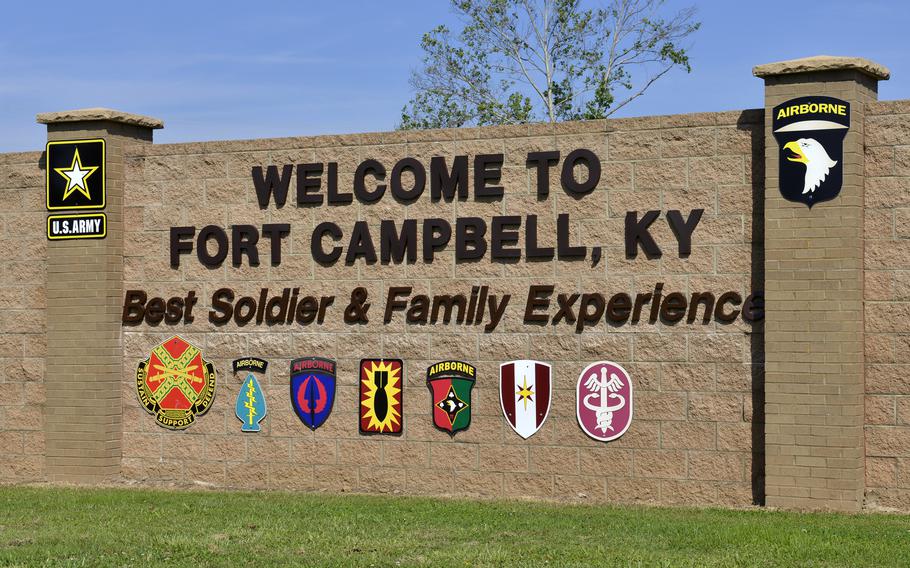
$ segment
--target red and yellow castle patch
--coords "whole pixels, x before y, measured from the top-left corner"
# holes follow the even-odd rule
[[[212,364],[203,359],[201,350],[192,345],[178,336],[174,336],[152,349],[149,358],[139,363],[137,370],[137,391],[139,400],[149,413],[155,416],[156,422],[163,427],[175,430],[185,429],[195,422],[195,416],[204,414],[211,406],[214,399],[216,383],[216,373]]]

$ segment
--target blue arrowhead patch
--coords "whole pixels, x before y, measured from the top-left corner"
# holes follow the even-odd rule
[[[335,361],[316,357],[291,360],[290,397],[295,412],[303,423],[312,430],[316,430],[320,426],[325,423],[332,410],[334,402],[336,389],[336,368]]]

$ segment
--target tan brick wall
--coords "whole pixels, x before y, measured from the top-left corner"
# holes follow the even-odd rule
[[[865,172],[866,177],[865,224],[865,421],[866,505],[873,508],[884,507],[910,511],[910,100],[873,103],[866,107]]]
[[[47,401],[45,416],[47,474],[50,481],[83,482],[107,481],[119,478],[121,455],[121,402],[116,390],[121,380],[121,332],[119,318],[122,299],[123,262],[124,153],[126,144],[138,139],[150,141],[151,130],[109,121],[51,123],[48,127],[48,140],[64,140],[104,138],[106,157],[106,195],[107,237],[102,239],[52,241],[48,246],[47,271],[48,320]]]
[[[0,361],[3,369],[0,381],[0,482],[32,482],[45,480],[45,444],[43,411],[45,400],[46,315],[45,270],[46,256],[43,156],[41,152],[0,154],[0,192],[3,208],[0,212],[0,237],[2,241],[0,267]]]
[[[753,266],[752,245],[762,235],[753,218],[753,203],[762,203],[763,112],[731,112],[565,124],[149,146],[131,147],[126,165],[124,288],[140,288],[165,297],[195,289],[200,297],[195,323],[188,326],[126,327],[123,334],[123,477],[145,483],[196,483],[228,487],[552,498],[742,505],[761,499],[762,435],[760,392],[762,381],[762,326],[702,324],[598,326],[576,335],[568,326],[526,326],[519,320],[530,284],[555,284],[560,291],[634,292],[651,290],[657,281],[668,291],[736,291],[744,295],[760,285],[760,266]],[[451,253],[432,264],[321,267],[309,257],[309,236],[316,223],[333,219],[349,234],[353,220],[529,214],[539,213],[543,227],[553,227],[557,212],[571,213],[573,235],[588,246],[603,245],[606,259],[597,267],[573,262],[455,264]],[[259,210],[250,175],[251,165],[339,161],[340,187],[348,187],[355,164],[370,156],[387,163],[409,155],[428,162],[430,156],[505,152],[504,200],[493,202],[430,203],[428,193],[407,208],[388,197],[378,204]],[[378,311],[389,287],[406,283],[427,294],[468,291],[477,283],[514,295],[507,317],[494,333],[467,331],[457,326],[383,326],[376,312],[368,325],[351,328],[334,316],[321,327],[212,327],[205,316],[212,292],[223,285],[252,296],[262,287],[300,286],[303,293],[335,294],[342,310],[354,286],[366,286]],[[137,402],[133,378],[137,364],[155,344],[178,332],[212,357],[220,375],[214,407],[185,432],[163,431]],[[272,222],[291,222],[293,230],[280,267],[205,269],[190,255],[177,271],[167,266],[169,226]],[[635,420],[623,438],[606,444],[589,440],[576,424],[574,386],[582,367],[601,358],[620,362],[632,373],[636,389]],[[497,396],[498,364],[518,357],[552,361],[556,387],[551,414],[541,431],[525,442],[512,432],[503,418]],[[360,357],[400,357],[405,361],[404,434],[398,438],[357,434],[356,372]],[[627,210],[699,208],[707,210],[693,237],[693,255],[679,260],[671,247],[660,260],[623,257],[623,216]],[[478,365],[472,426],[453,438],[433,428],[425,376],[428,364],[454,356]],[[538,203],[524,159],[530,150],[589,148],[600,156],[605,170],[597,190],[580,201],[569,198],[555,184],[548,199]],[[313,434],[295,417],[288,400],[289,359],[309,355],[337,358],[339,367],[338,397],[329,421]],[[242,434],[233,409],[241,376],[230,375],[230,360],[243,355],[263,356],[272,364],[264,381],[270,409],[261,434]],[[665,222],[653,225],[663,244],[675,243]]]
[[[150,484],[200,483],[218,487],[263,488],[734,505],[761,502],[764,495],[763,326],[702,324],[600,326],[575,335],[568,327],[523,326],[518,308],[529,284],[553,284],[564,291],[637,292],[664,281],[665,291],[736,290],[743,294],[763,288],[763,112],[749,111],[569,124],[171,145],[114,144],[114,176],[120,152],[125,183],[123,288],[140,288],[165,296],[195,289],[200,296],[195,325],[123,328],[123,362],[102,389],[122,388],[110,402],[111,420],[66,418],[84,410],[58,377],[46,387],[47,323],[44,173],[41,152],[0,155],[0,189],[6,198],[1,232],[6,252],[0,286],[0,357],[8,369],[0,378],[0,482],[30,482],[67,477],[48,475],[46,435],[91,427],[107,462],[104,476]],[[852,126],[864,139],[863,285],[864,398],[844,387],[839,395],[865,400],[865,450],[852,422],[830,435],[842,439],[842,460],[807,466],[809,483],[833,479],[824,469],[865,470],[865,507],[910,510],[910,390],[907,386],[910,296],[903,290],[910,281],[910,193],[910,101],[866,102],[862,123]],[[569,211],[580,242],[605,246],[605,260],[596,268],[572,262],[455,265],[453,258],[430,265],[322,267],[309,260],[308,234],[318,221],[335,219],[347,232],[355,219],[535,213],[543,217]],[[338,160],[342,186],[359,160],[373,156],[388,163],[400,157],[492,152],[506,152],[505,200],[494,203],[431,204],[426,196],[407,209],[390,201],[336,208],[259,210],[248,171],[252,165]],[[508,317],[493,334],[467,333],[459,326],[384,326],[376,321],[353,330],[331,317],[324,327],[213,327],[204,314],[212,291],[224,285],[253,296],[260,287],[300,286],[307,293],[339,296],[363,284],[378,307],[388,287],[406,283],[425,293],[461,292],[478,283],[515,295]],[[214,408],[186,432],[165,432],[138,404],[133,384],[135,366],[151,346],[176,332],[204,348],[220,373]],[[204,269],[190,256],[176,272],[167,264],[167,228],[181,224],[260,223],[290,221],[293,230],[281,267]],[[574,382],[585,363],[602,358],[615,359],[631,371],[636,385],[635,420],[622,440],[606,444],[591,441],[578,428],[574,414]],[[556,390],[551,416],[539,434],[524,442],[504,423],[496,392],[498,363],[527,356],[553,362]],[[357,434],[355,374],[359,358],[380,355],[405,359],[405,434],[397,439]],[[622,216],[625,211],[698,207],[706,208],[691,258],[625,259],[622,250]],[[477,363],[479,373],[472,427],[452,438],[432,427],[425,378],[427,364],[451,356]],[[601,156],[605,171],[597,192],[579,201],[568,199],[555,184],[548,200],[537,202],[523,158],[529,150],[591,148]],[[288,399],[288,361],[307,354],[334,357],[339,361],[339,392],[334,412],[325,426],[313,434],[295,418]],[[232,409],[241,377],[230,375],[230,359],[247,354],[266,356],[272,365],[264,382],[270,407],[262,434],[242,435]],[[819,506],[857,488],[848,476],[838,495],[815,493]],[[828,405],[820,415],[795,412],[806,400],[787,411],[810,420],[840,416]],[[788,446],[811,461],[816,445],[799,443]],[[769,467],[780,467],[780,440],[775,438]],[[818,207],[855,207],[847,179],[846,201]],[[783,222],[772,206],[768,223],[783,231]],[[107,318],[118,317],[121,296],[115,296]],[[771,398],[769,408],[779,414],[782,401]],[[60,136],[89,135],[76,127]],[[840,315],[854,312],[850,301]],[[119,417],[122,406],[122,461]]]
[[[769,310],[765,325],[766,384],[765,389],[767,505],[791,508],[856,510],[862,507],[863,479],[862,434],[863,373],[863,167],[864,105],[876,98],[876,82],[857,71],[829,71],[766,78],[766,148],[765,241],[765,278]],[[832,96],[851,102],[851,124],[843,146],[844,173],[843,186],[837,199],[811,208],[786,200],[780,195],[778,183],[778,149],[771,132],[770,109],[788,99],[812,95]]]

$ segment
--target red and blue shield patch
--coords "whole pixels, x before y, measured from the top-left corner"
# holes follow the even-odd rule
[[[292,405],[297,415],[306,426],[315,431],[319,427],[325,423],[332,410],[335,398],[336,388],[336,364],[334,360],[315,357],[309,357],[292,360],[290,370],[290,396]]]

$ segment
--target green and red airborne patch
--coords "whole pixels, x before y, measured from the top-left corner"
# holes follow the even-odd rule
[[[476,380],[476,368],[470,364],[458,361],[443,361],[431,365],[427,371],[427,384],[431,394],[433,421],[436,427],[447,432],[452,435],[469,427],[471,419],[471,392]]]

